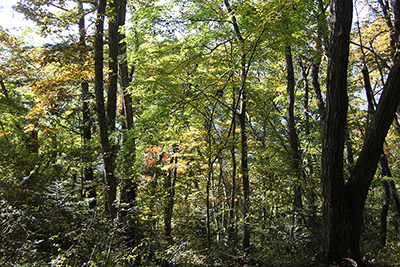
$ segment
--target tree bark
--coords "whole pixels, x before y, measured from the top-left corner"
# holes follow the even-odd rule
[[[351,0],[331,0],[331,14],[329,19],[330,27],[328,54],[327,85],[326,111],[322,139],[323,137],[322,151],[321,174],[322,220],[322,239],[321,246],[323,262],[328,263],[337,262],[341,262],[342,258],[349,256],[349,242],[347,230],[348,226],[346,219],[345,193],[345,187],[343,173],[343,160],[344,136],[347,117],[348,100],[347,91],[347,72],[353,4]]]
[[[103,64],[104,60],[103,55],[103,43],[104,21],[106,0],[98,0],[98,6],[96,23],[95,46],[95,85],[96,109],[98,120],[100,145],[102,152],[104,166],[105,188],[107,208],[110,216],[113,220],[116,216],[117,210],[114,204],[116,197],[116,180],[114,176],[114,157],[109,140],[104,98],[103,69]]]
[[[343,133],[346,121],[347,106],[346,82],[349,45],[349,36],[352,14],[352,0],[332,0],[331,5],[332,10],[330,20],[330,40],[328,57],[327,97],[326,116],[323,145],[321,173],[323,212],[322,256],[324,261],[328,263],[341,261],[343,257],[351,257],[361,266],[366,265],[361,261],[360,248],[360,240],[363,222],[363,210],[368,191],[376,170],[377,165],[383,148],[383,143],[393,119],[400,100],[399,88],[400,80],[400,58],[398,53],[395,54],[393,65],[391,69],[377,108],[366,131],[363,147],[355,164],[354,168],[346,185],[344,185],[343,174]]]

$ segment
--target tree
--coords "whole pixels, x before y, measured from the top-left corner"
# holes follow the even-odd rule
[[[116,199],[116,188],[117,184],[114,172],[115,168],[114,163],[115,155],[109,140],[108,127],[104,100],[103,63],[104,58],[103,51],[103,42],[104,22],[106,7],[106,0],[99,0],[98,4],[96,24],[95,45],[94,44],[95,52],[95,85],[96,109],[98,121],[100,145],[104,164],[104,177],[107,206],[108,211],[111,218],[114,219],[118,213],[114,202]]]
[[[393,64],[376,110],[367,129],[363,146],[349,179],[346,184],[343,175],[343,161],[344,131],[346,123],[347,107],[348,103],[346,87],[352,10],[352,1],[331,0],[330,33],[328,55],[328,65],[326,111],[323,138],[323,146],[321,172],[323,224],[322,243],[323,261],[328,263],[339,262],[346,257],[352,257],[359,265],[363,265],[360,253],[360,242],[363,220],[363,210],[369,187],[374,176],[381,153],[385,137],[393,120],[400,98],[398,93],[400,58],[396,54],[393,60]],[[398,1],[394,1],[395,8]]]
[[[88,80],[82,80],[81,84],[82,96],[82,121],[83,127],[82,133],[84,141],[83,140],[85,149],[84,154],[84,163],[88,165],[84,167],[84,180],[87,182],[92,183],[94,179],[93,167],[91,165],[91,159],[86,155],[91,154],[90,147],[88,144],[92,138],[92,120],[90,107],[89,103],[90,97],[89,88],[89,84]],[[87,56],[86,34],[85,19],[85,12],[83,8],[83,1],[78,1],[78,10],[81,15],[78,25],[79,27],[79,47],[83,57]],[[93,185],[89,185],[88,192],[88,196],[94,200],[90,204],[91,208],[96,206],[96,191]],[[82,66],[86,62],[83,58]]]
[[[295,126],[294,106],[295,100],[295,81],[293,63],[291,48],[290,46],[286,46],[285,51],[285,56],[287,72],[287,81],[288,79],[287,92],[288,97],[287,106],[287,123],[289,139],[290,147],[289,156],[290,160],[290,164],[293,175],[294,180],[294,199],[293,204],[295,212],[299,212],[302,207],[301,179],[302,175],[301,162],[301,157],[299,139]]]

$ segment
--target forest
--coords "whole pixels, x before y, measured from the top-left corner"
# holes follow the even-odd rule
[[[0,266],[218,266],[400,266],[400,151],[400,0],[76,0],[18,0],[12,10],[23,15],[30,25],[21,32],[0,25]],[[39,35],[42,41],[33,41]]]

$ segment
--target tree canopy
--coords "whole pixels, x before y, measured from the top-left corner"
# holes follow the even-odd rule
[[[1,226],[0,265],[5,266],[355,266],[396,266],[400,260],[399,144],[400,122],[400,58],[400,3],[396,0],[241,1],[237,0],[97,0],[18,0],[13,8],[31,22],[46,41],[38,43],[17,34],[11,29],[0,27],[0,186]]]

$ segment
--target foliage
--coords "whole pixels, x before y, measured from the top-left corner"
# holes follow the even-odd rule
[[[160,1],[128,1],[128,22],[119,30],[127,36],[119,43],[126,46],[126,54],[119,54],[119,63],[126,62],[130,70],[129,85],[121,85],[132,101],[133,128],[124,127],[127,98],[119,97],[115,129],[109,130],[115,161],[115,177],[119,183],[116,202],[118,217],[111,221],[104,208],[106,200],[102,178],[104,163],[100,145],[98,124],[91,117],[85,122],[84,115],[95,113],[94,80],[93,23],[88,26],[85,46],[79,38],[77,20],[94,9],[95,1],[39,1],[23,0],[15,8],[39,26],[39,33],[45,35],[60,34],[56,41],[42,46],[27,43],[0,28],[0,80],[2,84],[0,95],[0,264],[4,266],[155,266],[238,266],[238,262],[225,260],[223,252],[241,259],[250,258],[260,266],[307,266],[318,264],[321,229],[320,165],[321,159],[321,108],[315,82],[320,85],[324,98],[326,67],[322,43],[326,30],[326,1]],[[389,42],[390,30],[377,3],[363,0],[357,7],[368,11],[359,15],[353,28],[350,63],[348,77],[350,101],[347,128],[354,159],[358,157],[369,120],[362,69],[368,69],[374,97],[378,99],[390,69],[393,52]],[[384,194],[381,182],[385,179],[378,171],[369,193],[365,210],[362,249],[367,261],[389,265],[398,262],[399,216],[392,202],[388,212],[386,247],[379,244],[380,216]],[[301,176],[293,175],[288,130],[285,49],[291,47],[294,59],[295,79],[294,125],[298,134],[301,154]],[[240,128],[241,97],[243,87],[246,91],[247,138],[250,186],[249,217],[243,218]],[[389,160],[394,183],[398,186],[398,129],[394,124],[386,139],[385,152]],[[244,222],[248,222],[251,239],[250,250],[242,257],[241,241]],[[122,5],[122,0],[109,0],[105,19],[116,22],[118,8],[109,8],[113,1]],[[294,208],[294,191],[301,185],[301,209]],[[94,180],[85,180],[85,174],[92,167]],[[82,83],[88,83],[88,95],[83,92]],[[88,125],[91,139],[83,137]],[[171,237],[168,236],[168,219],[171,224]],[[110,86],[104,76],[106,90]]]

